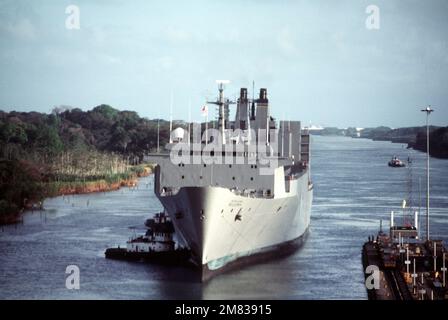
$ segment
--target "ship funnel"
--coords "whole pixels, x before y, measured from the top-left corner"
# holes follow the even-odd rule
[[[241,88],[240,91],[240,100],[243,101],[247,100],[247,88]]]
[[[267,89],[265,88],[261,88],[260,90],[259,99],[262,100],[267,100]]]

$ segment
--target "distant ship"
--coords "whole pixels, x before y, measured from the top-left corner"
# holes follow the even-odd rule
[[[218,273],[293,251],[303,243],[309,227],[313,190],[310,174],[310,139],[308,131],[302,129],[299,121],[276,121],[271,115],[266,89],[260,89],[258,98],[248,99],[247,88],[241,88],[239,97],[235,103],[224,97],[224,84],[220,82],[218,100],[208,103],[218,106],[219,116],[215,135],[209,134],[210,128],[205,133],[199,124],[194,124],[199,134],[180,128],[173,129],[167,149],[168,153],[158,153],[147,155],[146,162],[157,163],[155,171],[155,193],[173,222],[176,233],[185,241],[191,251],[193,261],[200,271],[202,282],[207,280]],[[229,108],[230,104],[236,104],[235,121],[229,121]],[[175,158],[179,151],[184,152],[180,160]],[[260,153],[260,148],[266,151]]]
[[[388,166],[393,167],[405,167],[405,163],[396,156],[393,156],[391,160],[388,162]]]

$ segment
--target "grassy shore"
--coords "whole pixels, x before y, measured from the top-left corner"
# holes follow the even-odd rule
[[[121,173],[100,175],[86,176],[81,177],[74,175],[59,176],[57,181],[53,180],[47,181],[36,181],[36,177],[32,175],[24,176],[30,181],[12,181],[12,183],[26,183],[29,188],[18,188],[16,193],[10,198],[19,198],[20,201],[12,201],[0,200],[0,224],[13,224],[21,221],[23,212],[27,209],[42,209],[42,202],[44,198],[63,195],[82,194],[117,190],[121,187],[132,187],[136,185],[138,178],[150,175],[154,169],[151,165],[128,165]]]
[[[95,176],[82,179],[75,177],[73,177],[59,181],[52,181],[44,184],[44,189],[45,187],[47,197],[54,196],[74,194],[81,194],[97,192],[102,192],[116,190],[123,186],[132,187],[136,185],[139,177],[147,176],[152,173],[152,167],[148,165],[136,165],[134,166],[130,166],[128,170],[123,173],[104,176]]]

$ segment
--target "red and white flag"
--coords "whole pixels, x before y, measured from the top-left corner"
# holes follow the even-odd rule
[[[209,106],[205,105],[201,108],[201,115],[203,116],[207,116],[208,114],[208,107]]]

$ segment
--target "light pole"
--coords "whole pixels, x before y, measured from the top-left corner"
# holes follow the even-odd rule
[[[420,110],[423,112],[426,112],[426,141],[427,151],[426,149],[427,155],[426,168],[427,180],[426,201],[426,236],[428,242],[430,240],[429,231],[429,187],[430,189],[429,180],[429,128],[429,117],[430,113],[434,111],[431,107],[432,106],[429,106],[424,109]]]
[[[157,119],[157,153],[159,153],[160,137],[160,125],[159,123],[160,119]]]

